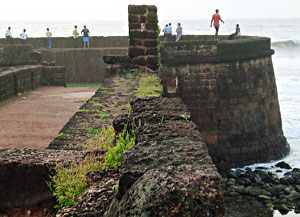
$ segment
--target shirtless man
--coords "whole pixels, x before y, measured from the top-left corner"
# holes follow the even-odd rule
[[[220,23],[219,21],[223,22],[224,24],[224,22],[221,18],[220,13],[219,15],[219,11],[220,10],[216,9],[216,13],[212,16],[211,24],[210,27],[212,27],[212,23],[214,23],[214,26],[216,30],[215,37],[216,39],[218,36],[218,34]]]

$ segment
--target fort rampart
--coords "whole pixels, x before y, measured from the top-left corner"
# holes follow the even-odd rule
[[[191,118],[198,125],[204,141],[209,147],[210,154],[219,169],[239,167],[259,162],[265,162],[281,158],[289,152],[289,146],[282,132],[282,124],[275,78],[271,56],[274,52],[270,47],[270,38],[244,37],[234,40],[228,40],[220,36],[220,40],[212,40],[214,37],[204,36],[199,36],[191,40],[184,39],[179,42],[166,42],[161,50],[162,62],[161,77],[165,93],[168,94],[169,90],[176,88],[176,94],[180,96],[191,112]]]

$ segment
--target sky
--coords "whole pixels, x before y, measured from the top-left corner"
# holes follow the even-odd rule
[[[216,8],[218,8],[223,19],[259,18],[284,18],[299,17],[300,0],[111,0],[107,1],[97,0],[51,0],[47,1],[43,0],[28,0],[24,1],[18,0],[10,0],[1,2],[1,7],[0,20],[28,20],[86,20],[127,20],[127,8],[128,4],[153,4],[157,6],[159,10],[158,12],[160,20],[172,20],[195,19],[210,19]]]

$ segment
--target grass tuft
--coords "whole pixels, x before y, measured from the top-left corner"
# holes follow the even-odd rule
[[[139,98],[160,97],[162,93],[163,89],[160,83],[160,79],[157,76],[149,74],[142,74],[141,77],[138,89],[136,92],[135,96],[138,98]]]

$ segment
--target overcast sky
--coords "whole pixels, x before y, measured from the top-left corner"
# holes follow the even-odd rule
[[[127,8],[128,4],[154,4],[158,6],[160,20],[189,19],[210,19],[212,14],[216,8],[220,9],[220,13],[223,19],[240,18],[281,18],[300,17],[299,13],[300,5],[300,0],[107,0],[51,0],[47,1],[43,0],[2,0],[1,5],[0,22],[3,20],[77,20],[127,20]]]

